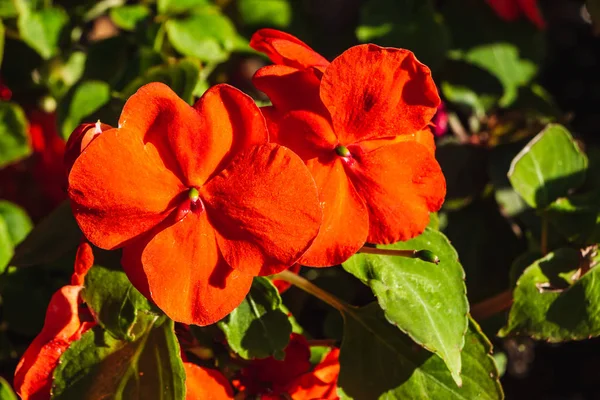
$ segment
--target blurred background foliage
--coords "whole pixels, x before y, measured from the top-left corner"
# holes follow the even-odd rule
[[[252,95],[262,105],[268,100],[250,84],[253,73],[269,61],[248,47],[249,38],[258,28],[271,27],[293,33],[330,60],[352,45],[367,42],[410,49],[431,69],[444,103],[436,118],[437,155],[448,182],[448,195],[443,210],[431,220],[451,239],[466,272],[469,300],[475,304],[513,286],[521,270],[547,249],[597,242],[598,184],[600,117],[600,42],[590,17],[598,8],[593,0],[587,9],[581,0],[540,0],[545,22],[543,29],[525,18],[503,21],[484,0],[101,0],[0,0],[0,199],[0,258],[1,278],[0,371],[10,382],[18,357],[41,327],[50,295],[68,280],[79,232],[66,206],[57,207],[65,198],[65,175],[62,159],[65,141],[79,123],[99,120],[116,127],[124,101],[145,83],[161,80],[191,104],[212,84],[227,82]],[[504,372],[503,385],[508,398],[583,399],[600,397],[600,341],[548,344],[523,337],[496,338],[507,317],[502,313],[479,322],[497,347],[496,361]],[[551,121],[567,125],[587,157],[580,183],[566,182],[573,197],[552,198],[542,207],[523,200],[507,177],[512,161],[522,148]],[[342,317],[325,304],[292,288],[282,297],[300,324],[312,338],[342,338]],[[373,300],[371,291],[340,268],[305,270],[306,277],[352,304],[365,305]],[[35,222],[54,234],[53,243],[32,239],[18,247]],[[547,150],[550,164],[556,148]]]

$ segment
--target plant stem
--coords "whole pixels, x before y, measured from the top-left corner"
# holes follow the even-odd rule
[[[348,304],[326,291],[318,287],[304,278],[288,270],[285,270],[275,275],[274,278],[285,281],[318,298],[341,312],[348,312],[350,307]]]
[[[478,303],[471,306],[471,314],[476,320],[480,320],[488,318],[496,314],[506,310],[512,306],[513,302],[512,290],[507,290],[495,296]]]
[[[400,250],[384,249],[369,247],[363,247],[358,251],[361,253],[381,255],[395,256],[399,256],[411,258],[415,258],[416,250]]]
[[[319,346],[326,347],[333,347],[336,345],[337,341],[333,339],[316,339],[314,340],[308,340],[308,343],[310,347],[315,347]]]

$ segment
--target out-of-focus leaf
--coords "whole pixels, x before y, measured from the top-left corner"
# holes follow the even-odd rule
[[[24,209],[13,203],[4,200],[0,200],[0,216],[6,223],[10,237],[13,246],[15,246],[25,239],[25,238],[34,225]]]
[[[42,58],[48,59],[60,52],[58,44],[62,30],[67,23],[69,18],[65,11],[56,7],[51,7],[32,12],[27,12],[20,15],[18,21],[19,32],[22,40],[39,53]]]
[[[4,219],[0,217],[0,274],[5,272],[9,262],[13,255],[13,244],[10,235],[8,227]]]
[[[157,314],[150,301],[135,288],[122,270],[113,269],[98,265],[94,265],[87,273],[85,279],[85,287],[81,295],[90,308],[97,322],[114,336],[119,339],[134,341],[138,336],[146,331],[148,327],[155,319]]]
[[[288,344],[292,328],[286,314],[280,309],[281,299],[275,286],[266,278],[258,277],[254,280],[250,291],[243,302],[223,320],[219,322],[219,326],[226,335],[229,346],[244,359],[263,358],[275,355],[281,355]]]
[[[239,14],[243,23],[250,26],[259,26],[263,27],[268,26],[280,28],[284,28],[290,25],[292,18],[292,6],[289,0],[238,0],[237,5]]]
[[[184,55],[195,57],[206,62],[221,62],[227,59],[231,51],[242,48],[248,44],[238,34],[232,22],[215,7],[207,7],[196,10],[190,15],[180,19],[172,19],[165,22],[166,31],[170,42],[177,51]]]
[[[13,0],[0,0],[0,18],[9,18],[14,17],[18,15],[18,12],[14,4]]]
[[[4,54],[4,45],[5,41],[4,37],[5,33],[5,29],[4,25],[0,19],[0,64],[1,66]]]
[[[135,30],[136,26],[150,16],[151,12],[149,8],[142,4],[136,4],[132,5],[128,5],[110,9],[110,17],[115,24],[122,29],[131,31]]]
[[[52,399],[118,398],[123,399],[147,399],[180,400],[185,397],[185,372],[181,358],[179,345],[175,335],[173,322],[165,317],[158,318],[156,322],[133,342],[117,339],[98,325],[85,333],[62,354],[58,365],[55,369],[53,375]]]
[[[157,0],[157,7],[159,14],[175,14],[180,13],[191,10],[195,8],[205,6],[210,4],[210,0]]]
[[[463,269],[459,262],[457,253],[444,235],[437,231],[428,228],[423,234],[411,240],[390,245],[378,245],[377,248],[401,250],[429,250],[439,257],[440,263],[436,265],[415,259],[358,253],[343,264],[343,268],[371,287],[385,313],[386,318],[422,346],[438,355],[444,360],[457,384],[461,384],[461,353],[464,343],[464,335],[467,328],[468,304]]]
[[[61,98],[81,77],[83,73],[86,60],[86,54],[81,51],[75,51],[63,60],[58,57],[53,60],[49,65],[48,78],[48,85],[51,90],[54,97],[57,98]]]
[[[536,339],[557,342],[572,340],[583,340],[600,335],[600,269],[592,268],[579,279],[577,275],[583,262],[579,251],[571,248],[561,248],[536,261],[527,268],[518,280],[513,294],[514,303],[510,311],[507,325],[498,334],[502,336],[513,335],[526,335]]]
[[[531,207],[538,208],[544,208],[559,197],[567,195],[571,189],[577,188],[583,184],[588,163],[586,155],[581,152],[571,135],[565,128],[559,125],[551,124],[528,143],[525,147],[515,158],[508,173],[509,180],[514,188]]]
[[[462,369],[463,383],[462,387],[457,386],[442,359],[424,349],[419,348],[405,335],[387,321],[382,310],[373,303],[365,307],[351,310],[345,317],[344,335],[340,356],[340,373],[338,381],[338,392],[342,399],[399,399],[412,398],[435,399],[495,399],[502,399],[503,395],[494,361],[490,356],[491,345],[474,321],[470,322],[462,355],[463,365]]]
[[[31,148],[27,136],[27,123],[25,115],[20,106],[12,102],[0,102],[0,168],[17,161],[27,156],[31,153]]]
[[[360,9],[360,21],[356,33],[359,40],[364,43],[368,42],[384,46],[405,48],[414,52],[418,59],[434,70],[440,67],[446,59],[446,54],[450,46],[449,33],[441,17],[437,16],[431,0],[424,0],[416,2],[411,0],[369,0]]]
[[[60,205],[49,215],[38,224],[34,228],[21,244],[16,249],[11,265],[21,267],[46,264],[51,263],[59,259],[70,251],[76,249],[83,236],[72,213],[69,202],[65,201]]]
[[[18,400],[18,399],[11,386],[4,378],[0,377],[0,399],[5,400]]]
[[[111,96],[109,83],[100,81],[83,81],[74,87],[61,101],[58,111],[58,116],[61,134],[66,140],[76,127],[87,117],[109,102]]]
[[[116,36],[93,43],[88,50],[83,79],[87,80],[108,82],[113,87],[122,77],[128,65],[131,61],[132,51],[127,40],[120,36]]]
[[[183,99],[191,104],[194,102],[193,92],[199,77],[199,67],[197,63],[191,60],[184,59],[176,63],[158,66],[150,68],[146,73],[133,81],[123,90],[122,95],[126,98],[132,95],[142,86],[151,82],[162,82],[166,84]]]

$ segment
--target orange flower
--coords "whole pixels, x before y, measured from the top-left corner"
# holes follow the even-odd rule
[[[428,125],[441,102],[428,68],[416,60],[413,54],[406,50],[367,45],[356,46],[346,51],[330,64],[295,37],[270,29],[257,31],[251,41],[251,46],[266,53],[276,64],[259,69],[253,79],[255,85],[270,97],[274,106],[263,108],[273,140],[295,151],[305,162],[316,181],[324,211],[323,225],[312,246],[298,262],[311,266],[329,266],[341,263],[355,253],[366,241],[380,244],[409,239],[421,233],[428,223],[429,213],[440,208],[445,195],[445,180],[433,153],[435,146]]]
[[[184,366],[186,374],[186,400],[196,400],[200,399],[207,400],[224,400],[233,399],[233,390],[228,380],[218,371],[214,369],[205,368],[188,362],[184,362]]]
[[[16,392],[20,395],[22,400],[49,400],[52,381],[52,374],[59,361],[60,356],[69,346],[73,342],[79,339],[83,333],[95,325],[95,322],[85,322],[80,318],[79,305],[79,293],[83,286],[64,286],[54,294],[49,304],[43,329],[30,345],[19,362],[15,372],[14,385]]]
[[[242,370],[242,375],[236,387],[247,396],[260,395],[260,399],[280,399],[282,394],[286,394],[288,398],[296,400],[310,400],[314,399],[325,400],[338,399],[336,392],[339,369],[339,349],[332,349],[322,361],[311,370],[309,345],[305,338],[298,334],[292,334],[288,345],[285,350],[285,360],[277,360],[272,357],[261,359],[253,360],[250,365]]]
[[[540,29],[545,29],[545,22],[543,17],[537,4],[538,0],[486,0],[498,16],[504,20],[510,22],[514,21],[524,15]]]
[[[226,84],[212,87],[192,108],[165,85],[154,82],[143,87],[127,101],[122,112],[118,128],[102,132],[84,149],[71,168],[68,190],[75,217],[85,236],[96,246],[106,249],[123,248],[122,264],[132,283],[174,320],[189,324],[206,325],[218,321],[238,306],[248,292],[254,276],[273,274],[290,266],[305,252],[318,232],[322,216],[314,181],[300,158],[290,150],[269,142],[264,119],[251,98]]]

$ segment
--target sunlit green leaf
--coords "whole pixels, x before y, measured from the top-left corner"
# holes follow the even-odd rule
[[[18,399],[11,386],[4,378],[0,377],[0,399],[5,400],[18,400]]]
[[[250,292],[239,306],[220,322],[219,326],[226,335],[228,344],[237,354],[246,359],[259,358],[264,358],[275,355],[280,355],[288,344],[292,328],[287,316],[281,308],[281,299],[275,286],[267,278],[257,277],[253,282]]]
[[[60,103],[58,115],[61,133],[64,138],[68,138],[75,128],[87,117],[109,102],[110,98],[110,87],[108,83],[100,81],[83,81],[74,87]]]
[[[65,11],[56,7],[52,7],[33,12],[27,12],[20,15],[18,21],[19,31],[20,35],[24,42],[37,51],[44,59],[48,59],[60,52],[58,44],[62,30],[68,21],[69,18]]]
[[[418,343],[438,355],[445,361],[455,380],[460,384],[461,356],[467,324],[468,304],[464,279],[464,273],[456,252],[447,239],[442,233],[428,228],[423,234],[409,241],[378,247],[384,249],[407,250],[429,250],[439,257],[440,261],[439,265],[405,257],[367,254],[356,254],[343,264],[343,268],[371,287],[385,313],[386,318]]]
[[[503,399],[502,390],[498,381],[498,374],[494,361],[490,356],[491,344],[472,320],[469,325],[462,354],[462,368],[463,384],[461,388],[457,386],[442,359],[417,345],[386,320],[382,310],[374,302],[368,306],[345,313],[344,337],[340,355],[340,373],[338,381],[338,392],[342,399],[449,399],[495,399]]]
[[[135,30],[136,26],[150,16],[151,12],[147,6],[140,4],[135,4],[133,5],[127,5],[120,7],[112,8],[110,11],[110,17],[115,24],[122,29],[131,31]]]
[[[588,163],[587,158],[581,151],[569,132],[563,126],[551,124],[541,132],[525,146],[512,162],[508,176],[513,187],[530,206],[536,208],[544,208],[559,197],[565,196],[573,189],[583,184]]]
[[[239,0],[237,3],[238,10],[242,20],[245,25],[265,27],[266,26],[281,28],[285,28],[291,23],[292,17],[292,6],[289,0]]]
[[[0,102],[0,168],[17,161],[27,156],[31,153],[31,148],[29,144],[27,132],[27,123],[25,115],[20,106],[12,102]]]
[[[34,225],[24,209],[17,205],[8,201],[0,200],[0,217],[6,222],[11,241],[13,245],[19,244],[27,235],[31,230]]]
[[[211,4],[209,0],[157,0],[157,7],[159,14],[175,14],[180,13],[191,10],[195,8],[200,7]]]
[[[13,255],[13,244],[10,236],[8,227],[4,219],[0,217],[0,273],[3,273],[8,265],[9,262]]]

